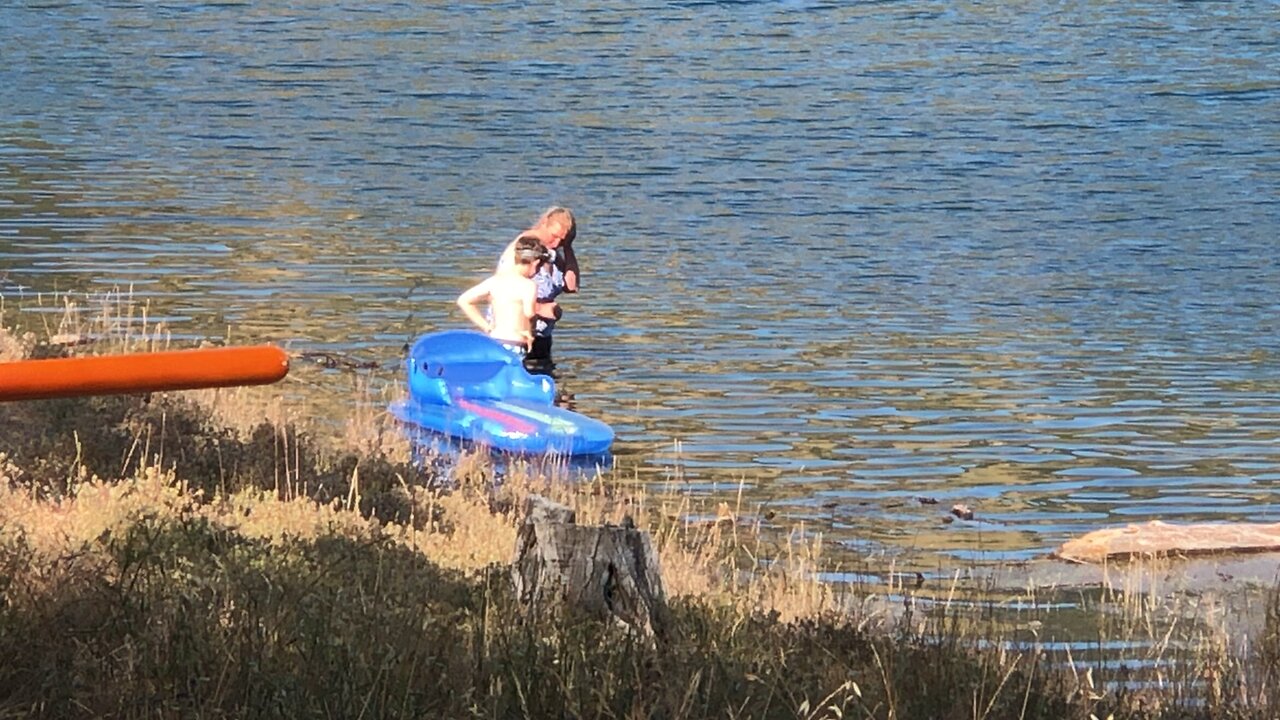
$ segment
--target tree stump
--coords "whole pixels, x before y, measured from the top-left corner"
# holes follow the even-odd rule
[[[636,529],[627,521],[621,526],[578,526],[572,509],[532,494],[526,502],[526,517],[518,532],[512,574],[518,600],[531,612],[567,613],[620,622],[645,638],[661,637],[665,630],[665,600],[657,557],[648,533]]]

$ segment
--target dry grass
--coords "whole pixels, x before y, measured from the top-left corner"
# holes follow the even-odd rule
[[[582,482],[565,479],[556,465],[510,461],[499,471],[487,453],[465,453],[449,462],[413,462],[407,442],[381,410],[387,400],[357,383],[350,420],[337,427],[312,425],[308,406],[268,388],[0,405],[0,673],[0,717],[400,717],[683,717],[924,718],[1269,717],[1280,649],[1280,601],[1272,601],[1267,632],[1249,649],[1232,640],[1218,608],[1205,598],[1182,598],[1172,607],[1147,588],[1121,586],[1079,601],[1099,651],[1085,658],[1052,649],[1051,639],[1025,633],[1045,615],[1036,609],[1012,628],[966,606],[958,586],[939,600],[897,586],[879,589],[902,607],[894,616],[866,611],[866,595],[817,581],[824,564],[821,537],[798,527],[779,536],[725,501],[708,508],[677,492],[656,492],[613,471]],[[581,522],[618,522],[628,516],[655,540],[675,630],[661,646],[650,646],[609,627],[526,618],[512,599],[506,575],[523,500],[534,491],[574,507]],[[144,314],[114,300],[88,319],[75,305],[43,332],[99,338],[118,349],[161,347],[166,334],[148,325]],[[28,355],[69,351],[36,331],[0,331],[0,352]],[[1132,668],[1107,656],[1112,639],[1127,640]]]
[[[27,357],[34,340],[34,334],[28,333],[17,335],[5,327],[0,327],[0,362],[13,362]]]

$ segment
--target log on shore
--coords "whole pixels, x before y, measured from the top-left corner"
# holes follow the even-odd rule
[[[1133,524],[1122,527],[1097,530],[1065,543],[1052,553],[1054,558],[1081,563],[1098,563],[1114,559],[1181,557],[1235,553],[1254,553],[1280,551],[1280,523],[1228,523],[1170,524],[1159,521],[1151,521],[1144,524]]]
[[[526,504],[526,517],[518,532],[512,572],[517,597],[529,612],[567,614],[621,623],[645,638],[663,637],[666,627],[666,605],[657,556],[648,533],[636,529],[627,521],[621,526],[578,526],[572,509],[532,494]]]

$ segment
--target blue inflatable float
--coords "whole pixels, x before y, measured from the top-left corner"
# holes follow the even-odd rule
[[[554,405],[555,387],[553,378],[528,374],[519,358],[483,333],[463,330],[452,330],[423,335],[413,345],[406,363],[410,397],[393,402],[388,410],[401,421],[454,439],[485,445],[497,450],[519,453],[551,453],[572,456],[606,454],[615,436],[609,425]]]

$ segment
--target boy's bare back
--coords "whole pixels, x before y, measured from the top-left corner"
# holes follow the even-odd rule
[[[500,273],[491,278],[492,283],[489,294],[493,321],[490,335],[496,339],[517,342],[528,345],[532,340],[532,329],[531,324],[534,313],[536,297],[536,286],[533,280],[516,273]]]
[[[458,304],[470,320],[494,339],[509,343],[527,346],[532,342],[531,322],[534,312],[536,297],[536,286],[533,280],[525,276],[515,267],[505,267],[497,273],[463,293],[458,299]],[[482,314],[476,305],[487,297],[489,302],[491,321]]]

